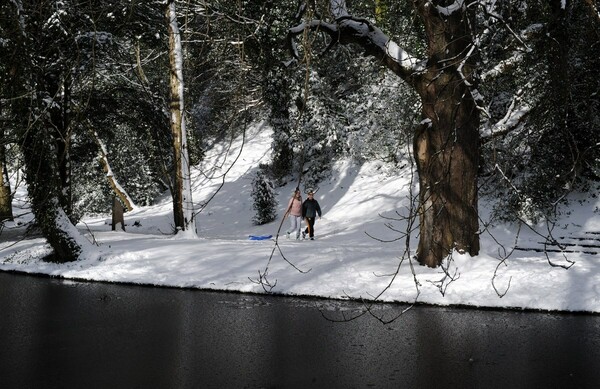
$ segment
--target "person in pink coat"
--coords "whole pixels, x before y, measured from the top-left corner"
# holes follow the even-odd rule
[[[295,232],[295,238],[298,240],[300,236],[302,217],[302,206],[303,202],[300,190],[297,187],[292,197],[290,200],[284,217],[290,217],[290,229],[286,233],[289,240],[290,234]]]

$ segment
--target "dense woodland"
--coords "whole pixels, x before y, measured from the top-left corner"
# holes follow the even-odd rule
[[[413,167],[419,190],[412,213],[419,230],[418,262],[436,267],[452,249],[477,255],[479,247],[478,199],[485,196],[496,199],[495,220],[534,220],[550,216],[573,190],[595,192],[600,176],[600,9],[596,0],[308,0],[189,0],[183,1],[1,0],[0,13],[0,220],[10,219],[14,186],[26,183],[37,226],[55,250],[54,261],[77,260],[82,244],[69,230],[84,214],[108,212],[116,195],[127,208],[151,204],[158,195],[168,190],[173,197],[175,233],[193,229],[194,205],[187,201],[189,171],[214,144],[242,135],[251,122],[265,121],[273,131],[271,163],[261,167],[261,173],[280,186],[293,181],[316,187],[335,159],[380,160],[398,168]]]

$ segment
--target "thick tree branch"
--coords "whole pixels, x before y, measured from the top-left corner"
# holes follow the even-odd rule
[[[302,22],[296,26],[289,29],[287,39],[289,49],[295,59],[300,59],[295,39],[299,35],[303,34],[306,29],[322,32],[328,35],[331,41],[322,54],[328,51],[337,44],[345,45],[356,44],[362,47],[367,55],[375,57],[385,66],[405,81],[411,85],[415,85],[417,80],[425,71],[425,62],[414,57],[399,46],[378,28],[364,19],[355,18],[347,15],[339,18],[332,24],[321,20],[311,20],[307,22]]]

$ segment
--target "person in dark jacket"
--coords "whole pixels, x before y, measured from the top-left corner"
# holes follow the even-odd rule
[[[307,226],[303,234],[304,239],[308,233],[311,240],[314,240],[314,226],[317,215],[321,218],[322,213],[318,201],[314,199],[314,194],[313,190],[309,190],[307,194],[307,199],[303,202],[302,209],[302,217],[306,220]]]

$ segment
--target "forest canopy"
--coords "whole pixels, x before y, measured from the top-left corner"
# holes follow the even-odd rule
[[[479,223],[476,203],[483,195],[494,199],[496,220],[537,220],[549,217],[572,190],[587,190],[600,179],[600,56],[600,14],[596,0],[506,0],[415,0],[403,2],[392,0],[287,0],[141,1],[13,0],[0,3],[0,220],[11,219],[12,184],[22,179],[27,185],[36,223],[62,260],[75,260],[81,251],[78,240],[61,238],[84,214],[109,212],[115,196],[132,207],[152,204],[160,193],[170,191],[176,209],[186,198],[180,196],[178,166],[182,159],[195,166],[212,147],[244,132],[251,122],[264,121],[274,130],[270,164],[260,168],[277,186],[296,181],[315,188],[329,173],[333,162],[340,159],[379,160],[399,168],[412,165],[419,181],[419,199],[411,213],[420,226],[419,262],[435,267],[452,248],[477,256]],[[180,102],[184,142],[178,141],[173,119],[175,101]],[[173,81],[179,80],[181,95],[174,95]],[[175,66],[180,66],[181,74],[173,77]],[[170,36],[181,40],[177,47]]]

